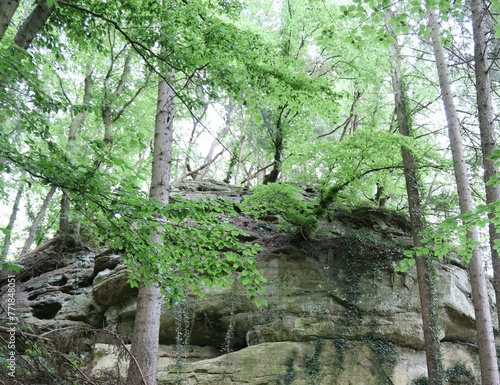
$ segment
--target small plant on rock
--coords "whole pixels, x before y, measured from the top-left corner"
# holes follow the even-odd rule
[[[267,215],[279,215],[279,221],[281,226],[285,228],[290,227],[296,229],[306,238],[310,238],[314,233],[318,225],[318,220],[314,213],[313,204],[304,200],[301,191],[298,187],[288,184],[272,184],[256,186],[253,191],[253,194],[245,198],[241,205],[241,209],[245,212],[257,218]]]

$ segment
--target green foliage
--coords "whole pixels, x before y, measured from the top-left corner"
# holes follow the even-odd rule
[[[415,264],[414,255],[433,255],[442,261],[451,255],[457,255],[465,262],[469,262],[472,257],[472,253],[475,248],[480,246],[479,242],[468,236],[468,233],[475,228],[485,228],[491,222],[495,224],[496,228],[500,228],[500,202],[495,202],[491,204],[483,204],[478,206],[474,211],[470,211],[466,213],[449,217],[444,220],[439,224],[433,227],[429,226],[422,232],[422,246],[405,251],[405,256],[396,270],[402,272],[408,271],[406,270]],[[494,246],[496,250],[500,250],[500,244],[497,240]]]
[[[314,233],[318,225],[318,221],[314,214],[312,202],[306,202],[299,187],[284,183],[280,184],[272,183],[272,184],[256,186],[253,190],[253,194],[245,198],[241,204],[241,209],[245,212],[257,218],[261,216],[272,214],[280,216],[280,221],[283,226],[288,225],[298,231],[306,238],[310,238]]]
[[[244,233],[229,223],[231,215],[235,215],[232,203],[215,201],[188,201],[178,197],[175,202],[165,205],[152,201],[133,182],[141,178],[119,179],[114,175],[96,169],[91,160],[83,159],[78,163],[56,145],[51,143],[52,157],[47,159],[36,146],[28,156],[11,147],[4,147],[3,155],[35,177],[73,193],[72,204],[84,216],[83,225],[96,229],[96,235],[111,246],[125,251],[127,263],[132,275],[131,282],[135,285],[141,280],[147,283],[158,282],[169,299],[174,302],[181,298],[187,289],[201,295],[205,286],[228,284],[232,271],[240,271],[239,280],[249,290],[251,298],[259,305],[266,303],[259,294],[265,281],[258,271],[253,256],[260,250],[257,244],[240,243],[238,239]],[[160,235],[163,246],[149,240],[153,232]]]
[[[414,266],[415,266],[416,260],[415,262],[414,251],[412,250],[405,250],[404,255],[405,257],[401,260],[399,264],[395,269],[396,272],[400,272],[403,273],[407,272],[408,269]]]
[[[259,274],[253,257],[261,250],[258,244],[241,243],[239,239],[245,233],[229,223],[231,215],[236,215],[232,208],[232,202],[210,201],[190,201],[175,196],[175,202],[163,206],[160,202],[150,202],[144,197],[130,197],[123,189],[122,199],[118,199],[114,206],[117,210],[107,212],[107,220],[111,223],[107,233],[108,243],[126,252],[126,260],[131,273],[131,284],[135,285],[140,281],[148,283],[158,282],[171,304],[181,299],[188,290],[203,297],[205,287],[227,285],[232,281],[231,274],[235,271],[239,272],[239,281],[249,290],[251,298],[260,306],[266,303],[259,294],[266,279]],[[162,244],[149,241],[153,233],[160,237]],[[119,211],[119,219],[115,216]]]
[[[419,157],[423,160],[427,149],[418,145],[413,139],[389,132],[372,130],[367,128],[358,130],[341,142],[331,141],[319,142],[313,145],[308,144],[303,150],[309,159],[315,160],[311,168],[315,170],[315,174],[320,176],[319,180],[321,197],[317,211],[319,215],[323,215],[333,202],[343,203],[347,202],[351,203],[361,200],[366,200],[374,186],[378,183],[388,186],[393,185],[394,175],[402,168],[401,145],[409,148]],[[321,157],[314,156],[322,153]]]
[[[497,169],[500,168],[500,149],[496,148],[494,149],[493,149],[491,154],[489,158],[495,162],[495,166]],[[497,174],[491,177],[487,182],[487,184],[492,185],[500,186],[500,175],[497,171]]]
[[[23,266],[12,261],[6,260],[8,261],[0,261],[0,270],[5,271],[11,271],[15,273],[16,273],[20,272],[23,267]]]

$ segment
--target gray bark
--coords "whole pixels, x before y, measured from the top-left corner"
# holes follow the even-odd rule
[[[444,381],[443,366],[438,333],[438,318],[436,312],[435,295],[432,278],[432,266],[429,256],[416,255],[415,256],[424,335],[428,378],[429,385],[442,385]],[[412,232],[414,246],[422,246],[422,240],[420,234],[425,229],[424,215],[421,206],[420,195],[415,158],[408,148],[401,147],[402,154]],[[392,44],[393,70],[392,80],[395,99],[396,112],[400,135],[410,136],[411,130],[411,119],[401,72],[400,58],[397,45]]]
[[[136,366],[131,360],[127,377],[127,385],[139,384],[156,385],[156,377],[158,361],[160,316],[162,301],[162,297],[159,286],[155,283],[147,286],[143,283],[139,284],[138,304],[134,326],[131,353],[137,362]],[[172,152],[174,105],[174,91],[165,80],[160,80],[158,87],[158,102],[155,127],[151,184],[150,191],[150,197],[156,199],[165,204],[169,202]],[[151,236],[151,242],[162,244],[162,238],[158,231]]]
[[[428,7],[427,12],[438,73],[443,103],[448,126],[448,132],[451,146],[454,170],[458,193],[461,213],[465,213],[474,209],[470,185],[468,179],[468,173],[461,140],[459,123],[451,89],[451,83],[440,37],[440,27],[435,12]],[[489,300],[482,255],[477,246],[473,251],[471,260],[469,264],[469,274],[471,286],[472,296],[476,319],[476,325],[482,385],[496,385],[500,383]],[[478,233],[476,227],[467,234],[468,238],[478,241]]]
[[[0,2],[0,40],[2,39],[8,27],[13,16],[19,5],[19,0],[4,0]]]
[[[30,249],[33,244],[35,238],[36,232],[48,208],[51,201],[56,190],[56,186],[52,186],[45,198],[39,211],[32,224],[27,238],[23,247],[22,246],[21,254],[26,254]]]
[[[79,131],[83,125],[87,116],[88,112],[87,107],[91,100],[92,78],[93,70],[94,68],[92,63],[88,63],[86,69],[86,75],[84,79],[84,93],[82,103],[84,107],[82,111],[78,112],[76,116],[73,120],[69,130],[68,139],[68,149],[72,150],[71,149],[72,144],[76,139]]]
[[[122,74],[116,87],[113,92],[109,92],[109,81],[112,76],[112,72],[114,67],[114,62],[118,57],[111,57],[112,62],[108,72],[104,81],[104,95],[101,107],[101,113],[105,129],[104,138],[104,142],[108,143],[112,143],[114,135],[114,124],[117,117],[113,115],[113,107],[117,98],[121,96],[131,71],[131,63],[133,50],[129,50],[123,67]]]
[[[7,232],[4,239],[4,243],[2,253],[0,260],[4,260],[7,258],[9,250],[11,245],[12,233],[19,209],[20,200],[21,200],[25,184],[24,179],[19,182],[19,184],[14,202],[14,203],[9,222],[6,228]]]
[[[70,197],[68,191],[63,191],[60,208],[59,233],[62,240],[72,237],[75,234],[74,229],[70,225]],[[69,130],[68,136],[67,149],[70,153],[74,151],[74,142],[76,141],[77,135],[84,123],[88,112],[85,106],[84,110],[80,111],[73,120]],[[86,106],[90,103],[91,96],[93,65],[89,63],[86,70],[86,76],[84,80],[84,86],[83,105]]]
[[[500,187],[486,184],[499,170],[495,167],[494,160],[488,159],[497,145],[497,137],[495,134],[495,127],[493,108],[491,79],[489,70],[490,66],[487,54],[487,29],[485,25],[485,17],[488,17],[488,10],[484,2],[479,0],[471,0],[473,28],[474,44],[474,55],[476,86],[476,93],[479,122],[484,173],[484,178],[487,204],[493,203],[500,200]],[[494,287],[496,298],[498,320],[500,320],[500,261],[498,251],[494,248],[495,240],[500,241],[500,236],[493,222],[494,214],[490,213],[489,231],[490,247],[494,277]]]
[[[24,49],[27,49],[36,35],[43,27],[46,23],[52,12],[55,6],[48,6],[46,0],[40,0],[36,6],[28,17],[22,24],[14,38],[15,43],[20,47]]]

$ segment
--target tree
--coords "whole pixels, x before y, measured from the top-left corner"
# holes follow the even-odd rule
[[[141,303],[152,305],[139,310],[133,354],[139,358],[139,369],[131,363],[130,381],[154,380],[156,318],[162,293],[169,303],[181,301],[183,292],[200,292],[200,284],[220,284],[235,271],[247,286],[260,282],[258,274],[251,268],[251,251],[238,244],[227,219],[233,207],[214,202],[186,202],[181,199],[168,200],[169,178],[220,175],[228,180],[252,182],[266,170],[269,182],[281,180],[300,185],[306,184],[319,191],[320,199],[316,207],[305,203],[298,189],[278,184],[260,187],[276,200],[282,195],[296,199],[294,215],[287,220],[308,236],[314,234],[318,216],[324,216],[334,203],[353,205],[387,203],[388,208],[406,208],[402,173],[406,173],[414,229],[423,228],[417,194],[439,203],[445,201],[449,212],[456,210],[444,175],[449,166],[428,143],[437,143],[438,130],[425,114],[435,116],[434,103],[437,94],[431,72],[419,55],[426,48],[411,41],[404,51],[413,50],[415,70],[406,74],[407,90],[395,85],[394,92],[407,95],[407,106],[396,104],[407,116],[398,117],[400,129],[413,117],[413,137],[395,133],[393,90],[387,80],[390,70],[387,46],[394,41],[383,25],[383,3],[376,9],[361,1],[341,5],[303,0],[290,0],[279,4],[271,1],[190,1],[166,3],[137,0],[123,2],[40,0],[18,31],[16,41],[25,48],[31,41],[32,49],[17,51],[9,29],[0,42],[0,75],[2,82],[0,112],[0,170],[13,181],[24,169],[30,176],[30,182],[39,184],[32,194],[60,189],[71,197],[72,214],[99,239],[124,251],[134,283],[140,285]],[[150,148],[160,148],[151,131],[156,107],[149,101],[157,99],[161,84],[149,87],[148,76],[157,76],[173,86],[174,80],[164,74],[164,68],[175,69],[175,88],[165,86],[176,106],[170,117],[180,129],[160,147],[171,150],[174,165],[160,184],[168,197],[159,199],[147,179],[157,174],[158,160],[152,166],[148,159]],[[206,111],[210,102],[228,118],[220,131],[211,128]],[[12,19],[16,1],[0,4],[0,25],[7,26]],[[75,103],[77,91],[71,88],[79,75],[92,92],[80,103]],[[411,14],[394,19],[395,29],[408,34]],[[18,117],[21,123],[20,143],[13,143],[8,129]],[[415,191],[417,176],[413,173],[412,156],[416,159],[424,191]],[[215,139],[205,159],[200,155],[205,153],[203,130]],[[184,136],[182,120],[193,120],[192,140]],[[364,22],[342,16],[359,12],[361,4],[371,10],[362,14]],[[79,73],[82,62],[92,64],[86,80]],[[153,321],[151,330],[140,329],[147,319]],[[67,204],[59,212],[63,220],[68,219]],[[261,210],[272,202],[264,194]],[[68,136],[67,129],[72,123],[75,130]],[[426,192],[426,181],[433,181]],[[41,204],[42,196],[32,200]],[[187,142],[187,155],[182,153]]]
[[[444,383],[443,367],[438,330],[438,318],[436,312],[435,296],[432,273],[432,263],[429,254],[420,254],[413,252],[416,263],[425,345],[427,367],[429,383],[431,385],[440,385]],[[414,249],[423,247],[421,232],[425,229],[424,214],[421,206],[419,182],[415,157],[409,149],[405,146],[401,147],[408,202]],[[408,104],[405,86],[401,71],[401,60],[396,38],[396,42],[391,45],[393,64],[392,80],[394,92],[396,115],[400,134],[408,137],[412,135],[410,108]],[[388,27],[389,32],[393,34],[392,28]]]
[[[500,383],[495,346],[488,294],[482,256],[480,249],[476,246],[479,244],[477,227],[468,231],[467,236],[472,243],[473,250],[469,266],[469,274],[474,307],[476,318],[476,325],[481,371],[482,385],[496,385]],[[427,10],[428,19],[434,51],[444,107],[448,126],[448,133],[451,145],[453,163],[461,213],[465,214],[474,208],[468,174],[461,141],[460,129],[455,106],[443,48],[441,41],[440,28],[435,11],[430,6]]]
[[[19,0],[9,0],[7,1],[2,1],[0,4],[0,40],[2,39],[6,31],[15,12],[19,5]]]
[[[46,213],[52,199],[57,189],[53,184],[44,199],[41,207],[39,211],[31,225],[29,230],[28,235],[22,248],[20,254],[22,255],[28,252],[33,244],[35,239],[36,233],[41,222]]]
[[[485,26],[488,15],[488,9],[483,1],[471,0],[473,34],[474,40],[474,55],[476,90],[476,95],[481,141],[481,148],[484,173],[484,179],[486,195],[486,203],[491,204],[500,200],[500,186],[493,183],[493,179],[499,169],[495,167],[495,162],[492,158],[493,151],[497,146],[495,128],[495,120],[493,110],[492,91],[490,71],[490,66],[488,58],[486,40],[488,35]],[[494,277],[494,284],[496,299],[498,319],[500,320],[500,260],[498,251],[495,246],[495,242],[500,242],[500,233],[494,223],[495,213],[489,212],[489,232],[490,248]]]
[[[83,125],[87,116],[88,112],[87,106],[89,105],[91,99],[92,81],[92,75],[94,70],[94,66],[92,63],[88,63],[86,67],[86,74],[84,80],[84,91],[82,104],[84,105],[84,109],[78,112],[72,121],[69,129],[67,143],[67,151],[72,154],[78,152],[75,143],[77,136]],[[63,190],[61,200],[59,228],[58,232],[63,243],[71,241],[79,242],[78,237],[78,231],[74,224],[72,226],[70,219],[70,210],[71,200],[68,192]]]
[[[2,248],[2,253],[0,257],[0,261],[6,260],[8,255],[11,244],[12,234],[17,217],[18,212],[19,210],[19,206],[22,196],[26,181],[23,178],[18,185],[17,191],[9,222],[5,229],[5,233],[4,244]]]
[[[54,8],[55,0],[40,0],[28,17],[22,24],[18,30],[14,38],[15,43],[21,48],[26,49],[29,47],[32,41],[38,33],[45,25],[51,14]]]
[[[127,377],[127,385],[140,384],[143,379],[146,385],[156,385],[156,374],[158,362],[160,315],[163,298],[158,282],[148,285],[144,282],[140,282],[137,303],[136,318],[135,318],[131,353],[138,365],[131,360]],[[152,172],[151,180],[150,198],[158,200],[162,204],[167,205],[169,200],[172,151],[174,108],[174,100],[175,94],[173,88],[165,79],[161,79],[158,84],[158,98],[154,136]],[[162,245],[163,241],[161,236],[157,232],[165,231],[159,228],[151,236],[151,242]],[[173,85],[175,74],[171,71],[168,78]],[[159,217],[160,221],[166,219]]]

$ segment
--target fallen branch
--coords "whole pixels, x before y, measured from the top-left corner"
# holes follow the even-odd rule
[[[55,237],[50,239],[43,244],[30,251],[19,256],[18,259],[37,253],[38,253],[46,249],[55,244],[59,241],[59,237],[57,236]]]

